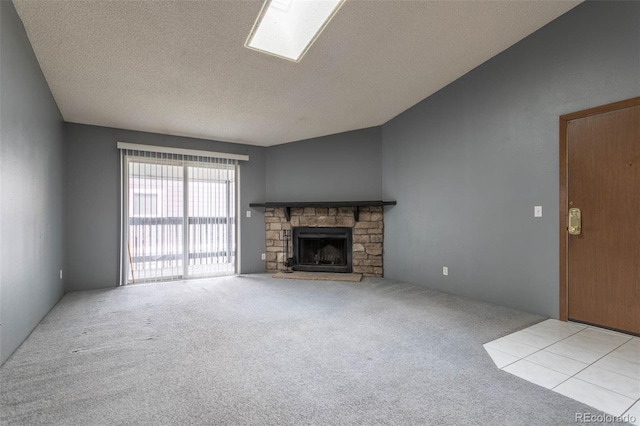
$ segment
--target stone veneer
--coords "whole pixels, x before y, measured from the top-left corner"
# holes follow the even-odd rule
[[[266,271],[272,273],[283,269],[285,243],[283,237],[283,230],[290,230],[294,227],[348,227],[353,228],[353,243],[352,254],[353,272],[372,277],[383,277],[383,206],[359,207],[359,221],[355,222],[353,208],[291,208],[290,221],[285,218],[284,208],[265,208],[266,247]],[[292,251],[292,240],[289,244],[290,254]]]

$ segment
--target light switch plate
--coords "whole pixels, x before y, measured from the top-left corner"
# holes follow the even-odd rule
[[[249,218],[251,217],[251,212],[252,211],[248,210],[246,212],[246,217]]]
[[[534,206],[534,217],[542,217],[542,206]]]

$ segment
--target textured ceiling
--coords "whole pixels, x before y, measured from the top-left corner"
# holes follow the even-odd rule
[[[14,0],[43,71],[65,121],[266,146],[381,125],[572,8],[581,1],[347,1],[299,64],[287,61],[244,48],[245,41],[260,10],[263,1],[126,1]]]

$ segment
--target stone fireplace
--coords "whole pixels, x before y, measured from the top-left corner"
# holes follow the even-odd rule
[[[286,269],[284,263],[289,257],[294,259],[293,270],[321,270],[329,272],[346,272],[361,273],[367,277],[383,277],[383,206],[358,206],[357,208],[345,207],[306,207],[302,208],[272,207],[265,207],[266,251],[266,271],[273,273]],[[300,240],[294,248],[295,237],[301,235],[309,240],[300,244]],[[344,260],[340,255],[342,244],[346,244]],[[351,271],[348,266],[349,259],[351,264]]]

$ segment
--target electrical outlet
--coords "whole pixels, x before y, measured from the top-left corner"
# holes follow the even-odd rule
[[[449,272],[448,267],[444,266],[446,267],[443,267],[443,271],[442,272],[444,276],[448,276]]]
[[[261,256],[261,260],[264,260],[262,261],[266,260],[266,253],[262,253]]]
[[[63,277],[63,271],[61,268],[59,271],[59,277],[62,281]]]

